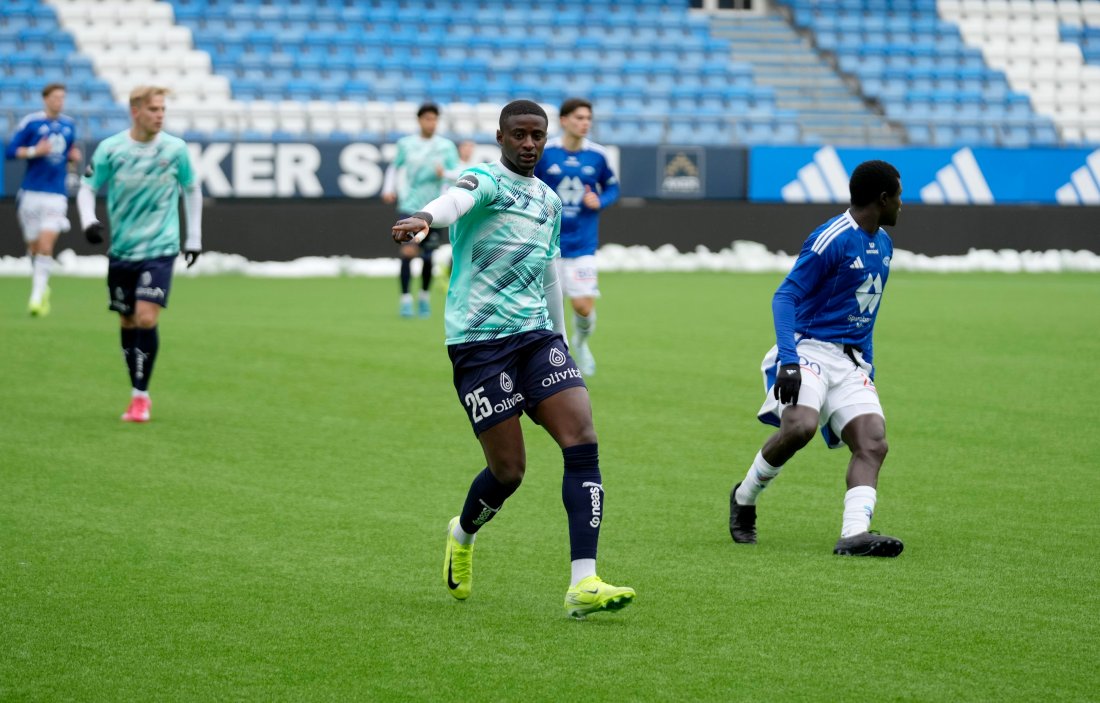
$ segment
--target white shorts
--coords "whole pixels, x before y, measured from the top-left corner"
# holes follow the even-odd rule
[[[558,271],[559,279],[562,285],[564,296],[570,298],[587,297],[596,298],[600,297],[598,286],[598,272],[595,254],[573,258],[559,258]]]
[[[809,339],[798,341],[797,348],[800,358],[802,384],[799,391],[797,404],[813,408],[819,412],[823,437],[830,448],[836,448],[843,444],[841,437],[842,429],[855,417],[866,414],[884,415],[875,386],[865,369],[857,365],[843,350],[843,345]],[[760,421],[779,427],[781,414],[789,404],[783,405],[774,397],[772,388],[778,367],[778,349],[774,345],[761,363],[767,397],[758,414]]]
[[[68,199],[66,195],[35,191],[20,191],[18,195],[18,217],[22,228],[25,242],[29,243],[38,239],[43,231],[47,231],[60,233],[69,231],[70,225],[68,218]]]

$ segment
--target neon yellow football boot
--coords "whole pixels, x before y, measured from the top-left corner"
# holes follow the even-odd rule
[[[472,564],[473,544],[463,545],[458,542],[453,535],[454,529],[460,518],[456,516],[450,522],[448,526],[444,568],[444,577],[447,588],[453,597],[462,601],[469,597],[472,587]]]
[[[46,287],[39,302],[37,303],[31,302],[28,306],[28,310],[31,316],[40,317],[44,317],[50,313],[50,291],[49,287]]]
[[[583,620],[590,614],[603,611],[615,611],[623,609],[632,602],[636,596],[634,589],[627,587],[620,587],[605,583],[597,576],[593,575],[582,580],[576,586],[569,589],[565,597],[565,608],[568,615],[573,618]]]

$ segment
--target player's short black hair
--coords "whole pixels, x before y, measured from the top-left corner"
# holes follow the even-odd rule
[[[499,126],[501,130],[505,130],[505,123],[508,118],[520,115],[536,115],[541,117],[548,123],[548,117],[544,109],[539,105],[533,101],[520,99],[509,103],[501,110],[499,121]]]
[[[573,97],[565,100],[561,105],[559,111],[559,116],[563,117],[568,115],[580,108],[586,108],[592,112],[592,103],[584,98]]]
[[[852,205],[857,206],[867,205],[878,200],[880,194],[884,193],[893,196],[900,190],[900,174],[894,166],[882,160],[871,160],[859,164],[853,172],[849,184]]]
[[[417,115],[418,119],[427,113],[432,113],[439,117],[440,111],[439,107],[434,103],[428,102],[423,104],[418,108]]]

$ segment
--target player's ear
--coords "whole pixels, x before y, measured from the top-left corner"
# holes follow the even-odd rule
[[[503,134],[502,132],[499,128],[496,132],[496,141],[501,148],[503,145]]]

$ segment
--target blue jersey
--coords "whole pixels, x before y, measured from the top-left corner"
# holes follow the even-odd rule
[[[561,138],[557,137],[547,143],[541,159],[536,166],[534,175],[551,187],[562,201],[561,254],[563,258],[573,258],[595,254],[598,246],[598,215],[601,210],[615,203],[619,197],[619,183],[607,160],[606,151],[603,147],[588,140],[583,140],[579,152],[568,151],[563,147]],[[593,210],[584,206],[582,201],[586,191],[585,186],[599,195],[601,205],[599,210]]]
[[[46,155],[27,160],[27,165],[21,188],[26,191],[53,193],[67,195],[66,182],[68,155],[76,139],[76,128],[73,119],[63,114],[53,119],[48,118],[45,112],[40,111],[26,116],[19,124],[5,151],[6,159],[16,159],[16,150],[20,147],[34,147],[44,138],[49,138],[50,152]]]
[[[773,299],[773,310],[780,364],[799,364],[796,342],[800,337],[855,346],[860,349],[867,363],[873,363],[872,335],[893,252],[892,240],[882,228],[872,234],[862,231],[848,211],[823,224],[808,237],[793,268],[779,287]]]

